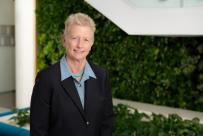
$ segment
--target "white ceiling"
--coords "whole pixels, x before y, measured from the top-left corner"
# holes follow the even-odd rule
[[[203,8],[203,0],[123,0],[124,2],[134,6],[134,7],[141,8],[175,8],[192,7],[198,7],[202,6]]]
[[[86,0],[87,4],[88,3],[114,23],[123,30],[130,35],[184,35],[203,35],[203,0]]]

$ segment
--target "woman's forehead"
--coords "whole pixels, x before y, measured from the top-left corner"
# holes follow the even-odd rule
[[[92,36],[93,34],[93,32],[91,28],[87,26],[74,25],[70,27],[69,32],[68,30],[69,35],[77,35]]]

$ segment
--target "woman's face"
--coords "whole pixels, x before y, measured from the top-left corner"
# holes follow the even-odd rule
[[[72,25],[68,28],[70,28],[68,32],[69,33],[64,36],[64,42],[63,44],[66,49],[66,53],[68,58],[74,60],[78,61],[82,61],[86,60],[86,58],[90,51],[93,44],[93,33],[90,27],[86,26],[74,25]]]

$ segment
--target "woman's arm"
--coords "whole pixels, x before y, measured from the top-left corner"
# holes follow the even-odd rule
[[[111,89],[108,77],[108,74],[104,74],[106,75],[104,87],[106,94],[106,96],[104,108],[104,117],[102,123],[101,132],[101,136],[112,136],[113,126],[113,111],[112,96]]]
[[[46,74],[42,72],[37,75],[35,83],[33,90],[31,101],[30,116],[30,132],[31,136],[48,136],[49,124],[50,107],[51,89],[49,79],[49,77],[45,75]]]

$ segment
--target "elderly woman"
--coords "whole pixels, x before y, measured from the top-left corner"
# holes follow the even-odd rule
[[[66,50],[66,55],[62,57],[59,62],[38,73],[33,91],[31,102],[31,115],[30,128],[31,136],[103,136],[112,136],[113,111],[111,91],[106,71],[103,69],[88,62],[86,58],[89,53],[94,42],[95,23],[88,15],[81,13],[77,13],[69,16],[65,22],[65,30],[63,36],[63,45]]]

